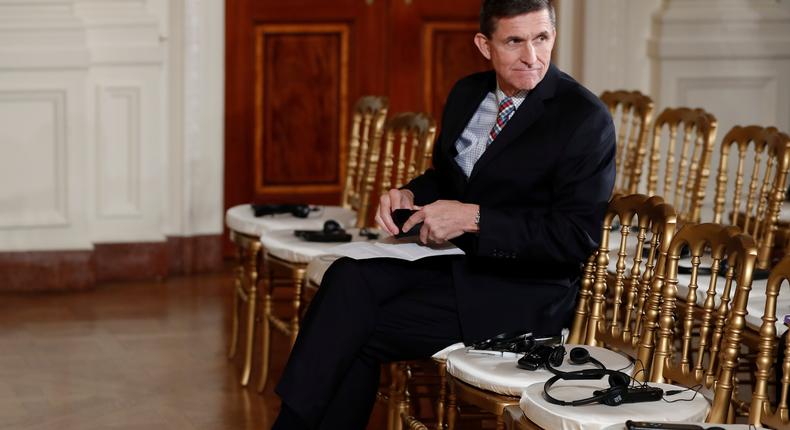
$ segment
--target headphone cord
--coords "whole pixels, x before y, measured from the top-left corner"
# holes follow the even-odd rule
[[[695,384],[697,385],[680,390],[670,390],[666,391],[661,399],[667,403],[673,403],[683,401],[693,401],[703,386],[702,384]],[[664,397],[668,396],[675,395],[688,391],[694,390],[694,395],[689,399],[682,399],[668,400]]]

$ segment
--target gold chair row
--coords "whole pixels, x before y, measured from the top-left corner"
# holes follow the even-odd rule
[[[744,318],[750,293],[767,295],[760,340],[750,422],[778,427],[788,425],[787,403],[790,383],[790,361],[785,360],[780,405],[774,410],[770,405],[767,389],[776,357],[776,299],[781,281],[790,276],[790,257],[786,257],[774,270],[765,290],[752,291],[752,275],[756,266],[758,250],[755,240],[734,226],[715,224],[686,224],[676,232],[678,218],[672,206],[656,196],[631,195],[613,197],[603,224],[601,245],[585,267],[577,308],[568,343],[605,346],[621,351],[636,360],[632,376],[641,381],[678,383],[687,386],[701,385],[714,400],[707,421],[719,423],[732,422],[735,414],[736,378],[746,324]],[[501,417],[506,407],[518,404],[518,399],[486,392],[449,376],[450,398],[448,402],[450,429],[455,424],[454,409],[458,400],[473,404]],[[618,222],[621,227],[619,243],[609,244],[610,231]],[[403,423],[417,429],[422,424],[404,411]],[[679,273],[681,259],[690,261],[690,273],[683,275]],[[610,256],[616,259],[614,276],[608,272]],[[690,257],[682,257],[683,249],[689,249]],[[504,425],[500,418],[496,427]],[[636,240],[628,241],[632,233]]]
[[[617,159],[617,182],[614,193],[631,194],[645,190],[648,196],[659,195],[676,208],[680,223],[709,221],[737,225],[756,239],[759,249],[757,268],[770,270],[772,259],[771,251],[776,245],[779,212],[786,188],[787,172],[790,165],[790,137],[773,127],[749,126],[734,126],[724,137],[719,148],[720,155],[712,204],[712,219],[702,219],[702,211],[705,200],[712,153],[717,127],[716,117],[701,109],[679,108],[665,108],[652,124],[653,103],[649,97],[637,91],[605,91],[601,97],[615,119],[618,134]],[[734,178],[729,174],[731,151],[736,153],[736,170]],[[649,150],[646,184],[642,184],[643,166]],[[663,170],[663,180],[659,185],[659,170]],[[652,136],[648,144],[649,129],[652,125]],[[777,236],[784,238],[790,236],[783,232]],[[666,142],[662,141],[662,136],[669,136]],[[734,193],[727,189],[733,184]],[[744,174],[750,169],[751,175]]]
[[[745,345],[744,333],[755,328],[747,326],[745,319],[750,294],[766,301],[759,330],[759,345],[749,422],[758,425],[763,424],[776,428],[788,428],[787,393],[790,382],[790,361],[784,360],[784,376],[776,382],[783,386],[776,411],[770,405],[767,389],[776,360],[777,331],[776,326],[776,304],[781,283],[790,276],[790,256],[785,257],[773,270],[767,283],[756,289],[752,288],[758,253],[757,244],[751,236],[740,232],[739,227],[716,224],[687,224],[674,234],[677,219],[671,207],[655,197],[634,195],[614,198],[604,222],[603,238],[595,260],[595,272],[587,268],[569,342],[604,345],[626,352],[637,360],[633,377],[653,382],[671,382],[689,386],[700,385],[712,393],[713,403],[707,422],[731,423],[738,408],[736,371]],[[607,283],[610,252],[607,235],[615,217],[622,223],[620,242],[616,247],[617,269],[613,283]],[[626,242],[631,231],[632,217],[638,218],[637,239],[631,261],[627,261]],[[691,272],[682,277],[680,260],[690,260]],[[650,243],[647,261],[641,262],[643,243]],[[704,274],[701,268],[705,259],[709,273]],[[684,248],[689,250],[691,257],[682,257]]]

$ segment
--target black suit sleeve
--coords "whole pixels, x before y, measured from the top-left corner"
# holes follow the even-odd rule
[[[600,240],[602,221],[614,183],[615,173],[615,133],[611,118],[602,108],[587,114],[569,138],[564,151],[556,165],[551,179],[552,195],[551,204],[545,208],[511,208],[481,207],[481,224],[475,254],[481,256],[528,260],[533,263],[563,265],[576,264],[585,261]]]

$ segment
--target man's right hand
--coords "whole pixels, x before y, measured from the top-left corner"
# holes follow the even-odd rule
[[[404,189],[392,189],[385,193],[381,197],[375,220],[379,227],[392,235],[396,235],[400,232],[393,220],[391,214],[394,209],[414,209],[414,195],[410,190]]]

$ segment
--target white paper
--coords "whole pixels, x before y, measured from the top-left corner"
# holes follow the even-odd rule
[[[398,239],[389,237],[373,242],[366,241],[343,243],[327,251],[332,254],[357,259],[382,258],[394,258],[412,261],[427,257],[449,255],[463,255],[464,253],[461,249],[449,242],[445,245],[439,246],[430,246],[422,245],[417,242],[417,236]]]

